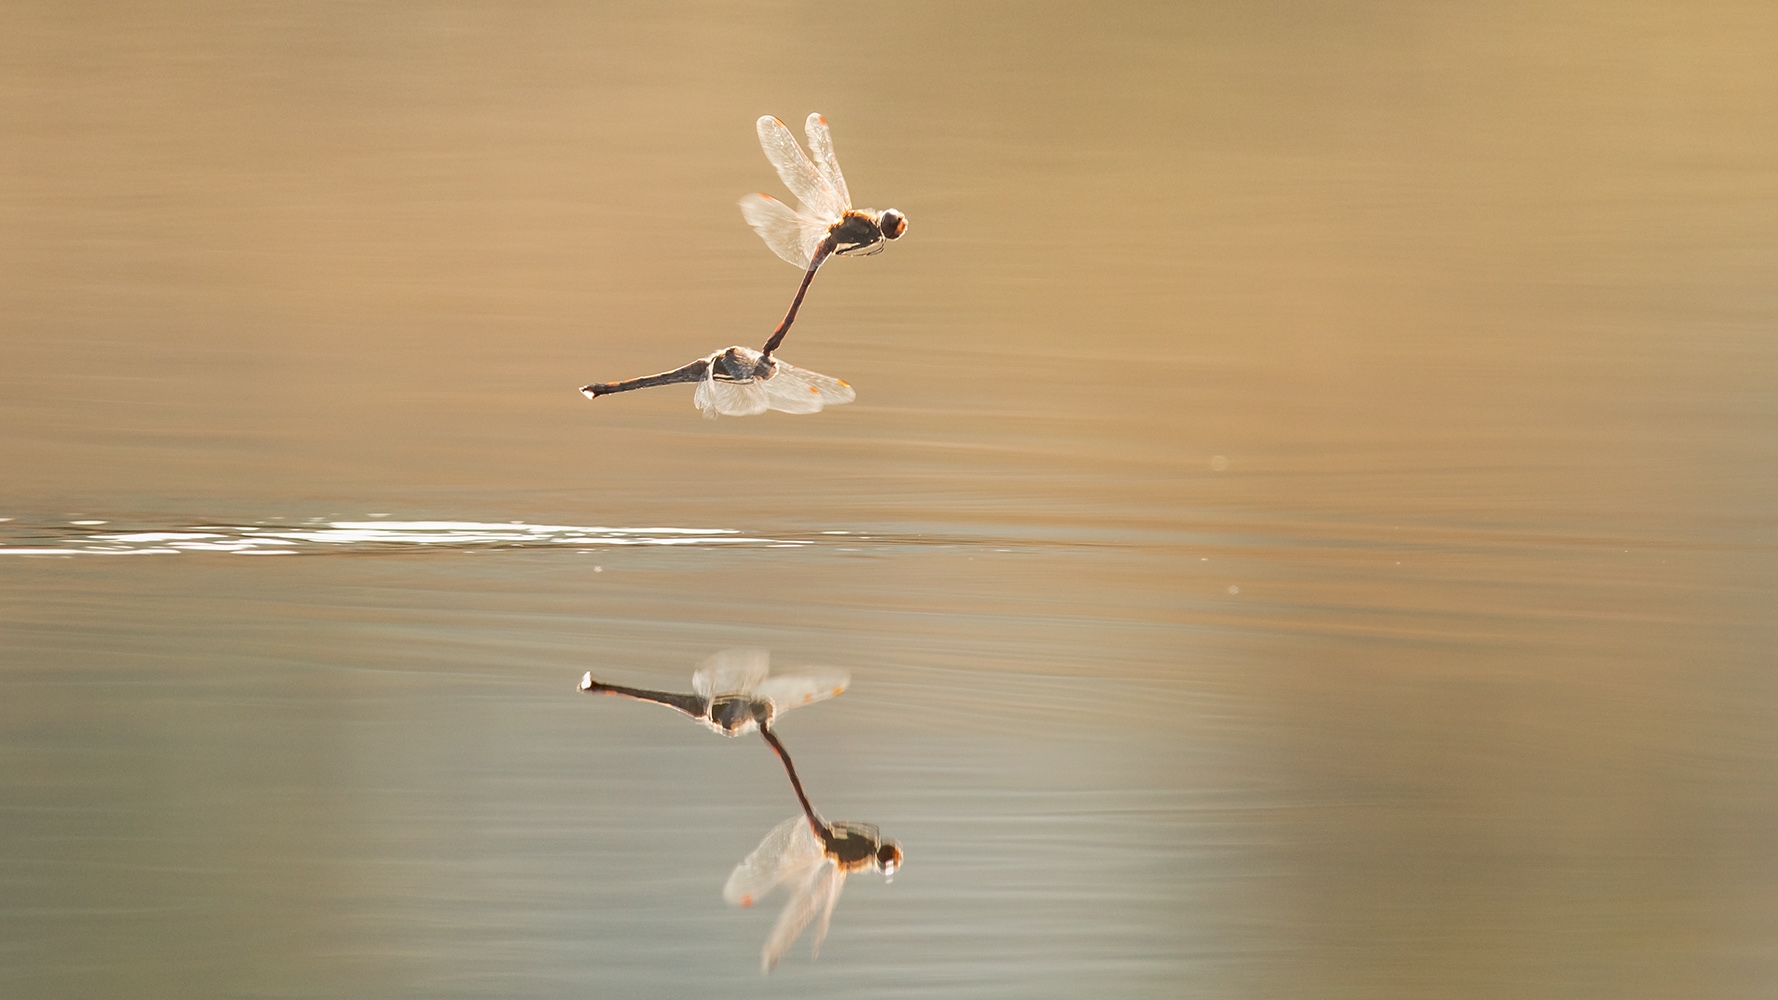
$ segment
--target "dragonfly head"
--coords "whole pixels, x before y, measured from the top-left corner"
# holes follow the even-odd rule
[[[886,876],[892,876],[902,863],[903,855],[898,843],[891,841],[880,846],[876,855],[878,864]]]
[[[904,234],[907,228],[907,218],[897,210],[892,208],[883,211],[878,220],[880,228],[885,239],[894,240]]]
[[[770,728],[775,716],[775,706],[769,699],[755,699],[750,704],[751,715],[757,726],[763,730]]]

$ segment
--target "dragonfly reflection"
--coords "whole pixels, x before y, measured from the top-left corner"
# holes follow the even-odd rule
[[[748,348],[735,346],[695,361],[676,370],[623,381],[589,384],[579,390],[590,399],[609,394],[683,382],[698,382],[693,404],[710,420],[719,414],[733,416],[755,415],[770,410],[796,414],[818,412],[826,405],[848,403],[855,399],[854,389],[845,381],[800,368]]]
[[[811,113],[804,124],[812,159],[805,154],[784,122],[770,115],[757,119],[756,127],[764,153],[800,204],[796,211],[763,192],[748,195],[739,202],[744,218],[776,254],[789,263],[807,270],[785,317],[761,351],[768,358],[781,343],[794,319],[814,274],[829,256],[870,256],[906,232],[907,220],[898,210],[855,209],[835,155],[827,123],[819,113]]]
[[[803,811],[775,827],[732,872],[722,892],[727,903],[745,908],[772,892],[780,883],[788,886],[789,898],[761,952],[762,972],[770,972],[819,911],[820,918],[812,937],[812,957],[818,957],[836,903],[848,873],[876,869],[891,877],[903,862],[903,852],[896,841],[884,842],[874,825],[845,822],[825,823],[810,805],[787,752],[768,727],[760,731],[783,762]]]
[[[769,652],[757,649],[732,649],[719,652],[704,660],[692,676],[693,694],[661,692],[602,683],[593,679],[590,671],[583,676],[578,688],[584,692],[620,696],[664,705],[687,715],[713,731],[733,738],[758,729],[766,733],[777,716],[794,708],[840,695],[849,685],[849,673],[837,668],[823,668],[773,677],[769,675]]]

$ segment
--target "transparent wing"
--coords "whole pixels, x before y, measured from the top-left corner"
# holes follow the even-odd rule
[[[806,120],[805,127],[813,159],[818,171],[838,199],[841,214],[852,206],[848,190],[837,162],[828,126],[823,116],[812,112]]]
[[[817,910],[825,907],[830,879],[826,870],[832,866],[823,855],[823,864],[818,864],[800,880],[792,884],[790,896],[762,950],[762,970],[769,972],[778,962],[814,916]]]
[[[739,648],[720,651],[702,661],[692,677],[694,691],[707,702],[715,696],[750,693],[769,673],[769,654],[768,650]]]
[[[694,394],[694,405],[701,410],[706,418],[713,419],[719,414],[731,416],[755,415],[764,412],[771,407],[763,385],[760,381],[734,382],[719,380],[708,376],[700,382]]]
[[[786,186],[799,201],[806,214],[828,223],[837,222],[843,214],[845,207],[838,195],[803,151],[786,124],[770,115],[759,118],[756,127],[764,152]]]
[[[800,268],[807,269],[819,245],[827,236],[831,225],[795,212],[783,203],[767,195],[758,193],[745,196],[739,203],[744,219],[779,257]]]
[[[767,834],[760,844],[732,872],[723,889],[724,899],[731,905],[747,908],[767,895],[780,883],[793,876],[807,877],[808,871],[825,859],[822,847],[803,815],[798,814],[780,824]]]
[[[810,413],[819,411],[826,405],[849,403],[855,399],[855,390],[844,381],[777,361],[773,375],[761,382],[770,408],[789,413]]]
[[[780,714],[794,708],[838,696],[849,686],[849,673],[837,667],[770,677],[756,685],[753,690],[755,698],[766,698],[774,704],[774,714]]]
[[[824,885],[818,885],[814,895],[821,908],[821,916],[812,938],[812,958],[818,958],[821,945],[828,931],[831,915],[844,884],[846,873],[836,865],[832,869]]]

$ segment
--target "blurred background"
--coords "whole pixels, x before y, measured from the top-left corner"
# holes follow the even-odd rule
[[[0,11],[0,994],[36,997],[803,997],[1750,997],[1778,974],[1778,626],[1778,9],[1767,3],[525,4],[22,3]],[[578,676],[684,691],[697,661],[725,646],[769,646],[777,664],[849,667],[851,691],[786,719],[780,732],[826,816],[878,824],[908,852],[896,879],[852,878],[818,963],[800,945],[770,979],[756,971],[773,907],[731,912],[719,897],[728,870],[797,805],[766,746],[717,738],[658,708],[575,695]],[[574,390],[765,340],[799,280],[741,221],[735,200],[756,189],[787,198],[757,145],[753,119],[825,113],[856,204],[905,211],[910,232],[879,256],[824,266],[782,357],[853,383],[858,402],[813,415],[700,420],[686,385],[588,401]]]

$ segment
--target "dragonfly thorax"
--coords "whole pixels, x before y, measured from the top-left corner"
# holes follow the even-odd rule
[[[750,731],[757,726],[769,726],[772,718],[772,706],[770,702],[756,700],[743,696],[725,696],[716,698],[710,703],[709,722],[713,727],[729,735],[737,735]]]
[[[883,845],[874,827],[843,822],[835,822],[827,827],[823,837],[825,852],[842,871],[856,871],[882,867],[882,852],[893,845]],[[895,857],[899,860],[899,848],[893,848]]]
[[[870,255],[880,252],[885,235],[874,213],[850,210],[830,229],[830,237],[835,243],[835,255]]]
[[[771,377],[775,369],[775,362],[750,349],[741,347],[732,347],[711,359],[712,377],[724,381],[747,382]]]

